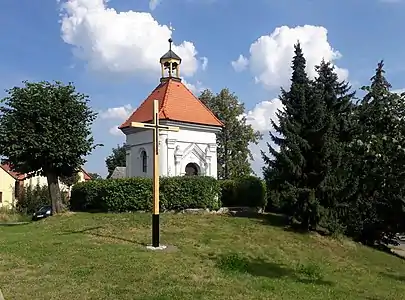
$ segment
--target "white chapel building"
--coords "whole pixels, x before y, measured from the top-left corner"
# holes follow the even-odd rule
[[[119,127],[126,136],[126,177],[152,177],[153,169],[153,148],[152,144],[153,136],[153,130],[148,129],[131,127],[131,122],[153,122],[153,100],[159,100],[159,121],[161,125],[176,126],[181,130],[177,132],[160,130],[159,137],[159,166],[160,176],[206,175],[217,178],[217,151],[216,134],[221,131],[223,125],[207,107],[180,81],[180,70],[181,58],[171,50],[172,39],[169,39],[170,49],[160,60],[162,75],[160,83],[123,124]]]

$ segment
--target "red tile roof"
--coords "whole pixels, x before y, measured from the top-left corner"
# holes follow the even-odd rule
[[[86,181],[91,180],[92,178],[84,169],[82,166],[81,170],[83,174],[85,182]]]
[[[205,125],[218,126],[223,126],[222,122],[197,98],[193,94],[181,81],[174,79],[168,79],[168,80],[161,82],[142,104],[139,107],[119,128],[122,129],[130,126],[131,122],[147,122],[152,121],[153,109],[153,100],[159,100],[159,120],[167,120]]]
[[[27,177],[26,176],[25,174],[20,174],[16,172],[11,170],[10,165],[7,163],[2,163],[4,164],[0,164],[0,168],[4,170],[5,171],[16,180],[23,180]],[[82,168],[81,169],[82,173],[83,171],[84,179],[85,181],[90,180],[92,179],[90,175]]]
[[[5,171],[16,180],[24,180],[26,176],[24,175],[26,174],[20,174],[16,172],[11,170],[10,165],[7,163],[2,163],[4,164],[0,164],[0,168],[1,168]]]

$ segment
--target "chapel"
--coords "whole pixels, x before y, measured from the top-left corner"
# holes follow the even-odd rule
[[[148,123],[153,121],[153,100],[158,100],[159,104],[158,115],[160,125],[175,126],[180,128],[178,132],[160,130],[158,139],[159,143],[159,170],[160,176],[206,175],[217,178],[217,151],[216,134],[221,131],[223,124],[181,81],[180,72],[181,58],[171,49],[172,39],[169,39],[169,51],[160,58],[161,72],[160,83],[152,92],[119,128],[126,136],[126,177],[153,177],[153,130],[142,128],[131,127],[131,122],[139,122]]]

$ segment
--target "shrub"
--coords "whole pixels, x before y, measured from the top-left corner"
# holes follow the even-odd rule
[[[16,204],[16,208],[18,212],[26,214],[31,214],[35,212],[41,205],[50,205],[51,201],[49,193],[47,186],[43,186],[37,185],[33,187],[30,185],[22,188],[18,196],[18,199]]]
[[[178,210],[188,208],[198,208],[219,209],[221,205],[219,198],[220,192],[220,188],[218,182],[215,178],[207,176],[187,176],[183,177],[167,177],[162,180],[161,189],[162,196],[161,199],[161,204],[164,209],[171,210]]]
[[[27,216],[23,214],[19,213],[19,212],[12,208],[10,209],[2,207],[0,207],[0,223],[10,223],[27,221],[29,220]]]
[[[233,207],[241,206],[248,207],[254,207],[263,208],[267,205],[266,187],[264,181],[254,176],[248,176],[233,180],[224,180],[220,181],[221,189],[221,194],[222,196],[221,201],[224,206]]]
[[[150,211],[152,208],[152,178],[126,178],[124,179],[112,179],[83,182],[76,184],[72,190],[70,202],[70,209],[80,211],[101,211],[120,212],[146,210]],[[217,209],[220,207],[219,196],[220,191],[217,180],[211,177],[199,177],[169,177],[161,178],[160,183],[160,210],[180,210],[190,208],[200,208]]]

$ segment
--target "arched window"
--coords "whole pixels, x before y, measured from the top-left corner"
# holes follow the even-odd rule
[[[188,163],[185,168],[185,175],[188,176],[195,176],[199,175],[199,168],[197,164],[193,163]]]
[[[141,159],[142,167],[142,171],[143,173],[147,173],[147,155],[145,150],[144,149],[141,153]]]

